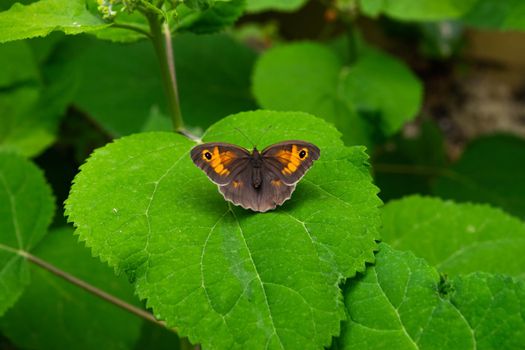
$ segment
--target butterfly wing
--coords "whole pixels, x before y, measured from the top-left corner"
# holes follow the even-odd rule
[[[286,185],[294,185],[302,178],[312,165],[314,161],[320,157],[320,149],[316,146],[308,142],[297,140],[290,140],[271,145],[262,151],[263,162],[263,166]]]
[[[295,185],[286,185],[271,171],[264,170],[264,166],[262,173],[262,181],[260,187],[256,188],[253,185],[252,175],[253,167],[246,167],[229,183],[225,185],[219,186],[219,190],[223,195],[225,199],[246,209],[250,209],[259,212],[265,212],[274,209],[285,201],[290,198],[292,193],[295,189]]]
[[[199,168],[203,170],[212,181],[220,186],[229,184],[241,172],[249,166],[251,154],[245,149],[238,146],[226,143],[205,143],[195,146],[191,151],[191,157],[193,161]]]

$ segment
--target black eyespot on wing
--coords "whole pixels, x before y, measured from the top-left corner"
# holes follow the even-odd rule
[[[300,151],[299,156],[302,160],[303,159],[305,158],[307,153],[306,152],[304,149]]]

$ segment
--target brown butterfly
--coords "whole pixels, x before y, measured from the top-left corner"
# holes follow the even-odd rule
[[[275,208],[290,198],[298,182],[320,156],[320,151],[318,147],[308,142],[296,140],[291,140],[274,144],[266,148],[260,153],[255,146],[251,153],[242,147],[226,143],[207,143],[196,146],[191,151],[191,157],[194,163],[205,172],[212,181],[217,184],[225,199],[244,208],[259,212],[264,212]]]

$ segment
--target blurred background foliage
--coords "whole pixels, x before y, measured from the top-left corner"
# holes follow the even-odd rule
[[[416,1],[410,0],[234,0],[230,1],[186,1],[171,20],[175,31],[173,46],[182,113],[188,130],[198,135],[213,123],[230,114],[258,108],[305,111],[335,123],[347,145],[362,144],[367,146],[376,183],[385,202],[411,194],[429,194],[462,202],[488,203],[523,219],[525,214],[525,2],[521,0]],[[140,32],[107,26],[100,17],[95,0],[73,1],[66,8],[64,0],[18,1],[23,4],[56,6],[56,11],[45,12],[26,32],[14,32],[9,28],[34,19],[18,16],[20,23],[14,23],[8,12],[20,10],[9,0],[0,1],[0,60],[0,148],[33,159],[52,185],[57,204],[53,227],[64,226],[62,204],[68,193],[72,178],[93,149],[121,136],[152,130],[172,130],[157,62],[151,45]],[[72,36],[78,30],[55,12],[74,13],[83,10],[83,24],[100,30]],[[114,20],[122,27],[149,28],[143,16],[122,12]],[[130,341],[174,336],[161,334],[154,327],[144,326],[140,337],[140,325],[132,323],[136,333]],[[22,308],[7,314],[11,324],[22,322],[17,312],[36,307],[30,294],[20,301]],[[12,334],[4,322],[1,331],[28,347],[34,342],[46,343],[48,338],[22,339],[23,335]],[[63,31],[18,42],[11,39],[43,35],[57,28]],[[34,278],[35,290],[48,288],[46,281]],[[41,246],[42,254],[53,260],[53,253]],[[0,349],[8,341],[0,339]]]
[[[188,129],[197,134],[228,114],[259,108],[306,111],[333,122],[342,133],[346,144],[366,144],[372,157],[373,171],[384,201],[412,193],[431,194],[458,200],[491,203],[523,218],[525,199],[522,177],[524,168],[514,155],[523,155],[525,128],[525,36],[524,3],[518,0],[420,1],[343,0],[331,1],[293,1],[249,0],[216,2],[196,14],[191,11],[192,2],[179,8],[173,25],[177,30],[173,44],[182,111]],[[92,150],[114,138],[142,131],[171,130],[157,62],[150,43],[139,32],[110,27],[90,33],[69,37],[57,31],[45,37],[0,44],[0,147],[34,158],[52,181],[60,204],[67,194],[71,176]],[[122,12],[114,22],[148,29],[144,16]],[[86,5],[93,17],[99,16],[95,0],[89,0]],[[8,10],[14,1],[3,1],[1,9]],[[0,24],[4,29],[9,23],[0,14]]]

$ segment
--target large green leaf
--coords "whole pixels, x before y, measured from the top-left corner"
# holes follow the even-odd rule
[[[385,14],[393,18],[401,20],[432,21],[456,18],[461,16],[473,6],[479,0],[464,0],[460,1],[452,0],[420,0],[416,1],[410,0],[360,0],[361,11],[370,16],[376,16],[380,14]]]
[[[51,191],[39,169],[27,160],[12,154],[0,153],[0,316],[15,303],[30,280],[29,275],[28,263],[17,251],[31,251],[44,236],[52,218],[54,206],[54,202],[51,195]]]
[[[302,113],[255,111],[227,117],[207,130],[204,140],[230,142],[246,146],[246,139],[235,127],[262,146],[286,139],[305,139],[320,146],[322,156],[298,185],[292,199],[275,211],[259,214],[232,206],[223,200],[217,189],[191,161],[188,150],[196,144],[179,135],[168,133],[147,133],[124,138],[95,152],[76,178],[66,205],[66,211],[81,237],[97,256],[135,280],[136,289],[141,298],[146,298],[155,315],[205,347],[222,348],[319,348],[330,343],[331,336],[338,334],[340,321],[344,316],[338,282],[364,269],[366,262],[372,261],[379,222],[377,190],[371,183],[366,156],[362,147],[345,148],[339,138],[339,132],[321,120]]]
[[[509,274],[514,276],[525,277],[525,224],[519,220],[499,210],[483,205],[459,204],[434,198],[425,198],[413,196],[404,199],[390,202],[383,208],[383,221],[382,238],[395,248],[414,252],[418,256],[424,258],[441,272],[451,275],[480,271]]]
[[[165,114],[164,110],[165,100],[158,64],[150,43],[143,42],[126,45],[121,45],[93,41],[88,43],[80,41],[77,45],[87,49],[78,61],[82,77],[75,100],[77,105],[88,113],[113,135],[118,136],[130,134],[152,126],[149,118],[153,115]],[[205,128],[220,118],[232,113],[254,108],[255,104],[249,90],[249,75],[256,55],[249,49],[226,35],[195,35],[188,34],[177,36],[174,41],[174,50],[182,112],[189,126]],[[209,59],[210,55],[214,56],[213,61]]]
[[[350,66],[345,65],[337,55],[327,47],[313,43],[297,43],[271,49],[260,58],[256,65],[253,81],[253,91],[260,105],[266,108],[285,110],[300,110],[318,115],[331,122],[342,132],[345,142],[349,144],[370,144],[376,134],[389,135],[395,132],[407,121],[415,117],[421,101],[422,89],[420,82],[401,62],[383,53],[369,48],[363,49],[356,63]]]
[[[469,201],[489,203],[502,208],[514,215],[525,218],[525,181],[520,180],[525,178],[525,140],[514,136],[506,135],[499,135],[480,138],[468,145],[460,160],[448,170],[444,171],[433,187],[433,193],[439,196],[460,201]]]
[[[31,282],[16,305],[8,311],[0,321],[0,331],[21,348],[46,350],[47,349],[130,349],[139,337],[141,326],[143,322],[140,318],[101,299],[55,276],[39,267],[33,266],[31,270]],[[132,287],[124,277],[117,278],[111,269],[92,258],[87,250],[77,243],[69,227],[50,232],[32,253],[63,270],[125,301],[138,304],[138,300],[133,294]]]
[[[67,34],[76,34],[101,29],[107,26],[101,19],[93,15],[86,9],[85,0],[42,0],[28,5],[15,4],[8,10],[0,13],[0,43],[10,41],[45,36],[52,32],[57,30],[62,31]]]
[[[246,8],[248,12],[259,12],[271,10],[282,11],[296,11],[308,1],[306,0],[246,0]]]
[[[344,325],[337,347],[343,349],[389,349],[517,349],[522,345],[525,337],[524,327],[523,304],[525,300],[525,285],[503,276],[484,274],[476,274],[456,278],[447,283],[443,283],[435,269],[422,259],[418,259],[410,252],[395,251],[383,242],[376,257],[376,265],[367,269],[365,275],[348,284],[345,299],[349,319]]]

